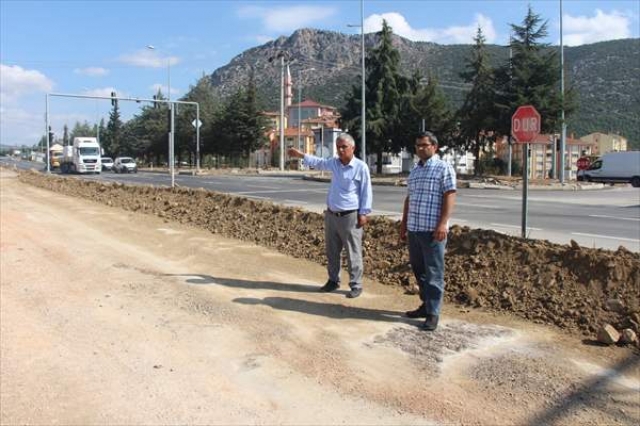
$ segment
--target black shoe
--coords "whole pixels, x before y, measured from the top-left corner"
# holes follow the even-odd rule
[[[405,312],[406,317],[411,318],[426,318],[427,314],[426,312],[426,308],[424,304],[421,304],[417,309],[410,311]]]
[[[357,287],[355,288],[351,288],[351,289],[346,295],[347,298],[356,298],[360,296],[362,292],[362,288],[361,287]]]
[[[331,280],[328,280],[324,286],[319,289],[319,292],[332,292],[338,289],[340,284],[336,282]]]
[[[422,329],[426,331],[432,331],[436,330],[438,323],[438,319],[440,318],[436,315],[427,315],[424,324],[422,325]]]

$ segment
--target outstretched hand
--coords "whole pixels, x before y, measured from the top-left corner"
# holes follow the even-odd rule
[[[302,158],[304,157],[304,153],[296,148],[290,147],[287,151],[288,156],[298,158]]]

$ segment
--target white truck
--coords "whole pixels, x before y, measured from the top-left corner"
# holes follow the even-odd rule
[[[640,151],[623,151],[619,152],[614,152],[606,153],[596,160],[585,170],[581,170],[578,175],[578,180],[590,182],[615,183],[631,183],[633,187],[640,187]]]
[[[63,147],[63,155],[60,161],[60,168],[62,173],[100,173],[102,168],[101,161],[101,149],[96,137],[75,137],[73,140],[73,145]]]

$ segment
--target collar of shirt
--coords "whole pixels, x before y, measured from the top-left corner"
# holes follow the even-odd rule
[[[426,161],[420,160],[417,164],[418,166],[423,167],[427,165],[434,157],[435,156],[430,156]]]

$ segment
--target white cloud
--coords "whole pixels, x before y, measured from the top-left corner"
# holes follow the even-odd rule
[[[82,95],[89,96],[109,97],[111,96],[111,92],[116,92],[118,96],[127,96],[122,93],[118,93],[118,92],[115,88],[111,87],[108,87],[104,88],[99,88],[87,90],[82,91]]]
[[[598,42],[601,41],[619,39],[631,37],[630,24],[630,18],[615,10],[608,14],[597,8],[593,17],[581,16],[574,17],[567,14],[563,14],[563,43],[569,46],[573,46]]]
[[[52,81],[43,74],[35,70],[27,70],[17,65],[9,66],[0,63],[0,98],[3,104],[8,101],[13,101],[24,95],[39,92],[44,93],[52,91],[54,85]]]
[[[2,106],[0,109],[0,122],[3,130],[0,133],[0,143],[4,145],[21,145],[32,146],[36,144],[45,131],[45,124],[44,115],[28,112],[21,108],[7,107]]]
[[[276,8],[268,8],[256,6],[252,6],[242,7],[238,9],[238,16],[241,18],[261,19],[266,30],[279,33],[288,32],[305,27],[312,27],[316,22],[325,20],[330,17],[334,16],[337,12],[336,8],[331,7],[299,5]]]
[[[88,67],[86,68],[78,68],[74,69],[74,73],[82,75],[93,76],[104,76],[108,74],[109,70],[106,69],[101,67]]]
[[[154,68],[161,68],[169,66],[174,66],[180,62],[179,58],[174,56],[163,56],[155,49],[148,48],[144,49],[141,49],[129,54],[122,55],[119,59],[123,63],[139,67]]]
[[[446,28],[428,28],[420,29],[412,28],[403,15],[395,12],[371,15],[365,19],[364,27],[367,33],[380,31],[382,27],[382,21],[386,20],[391,27],[394,33],[398,35],[413,41],[426,41],[444,44],[472,44],[478,28],[480,26],[487,43],[493,43],[496,39],[496,32],[491,19],[481,14],[477,14],[474,21],[470,24],[466,26],[454,26]]]

